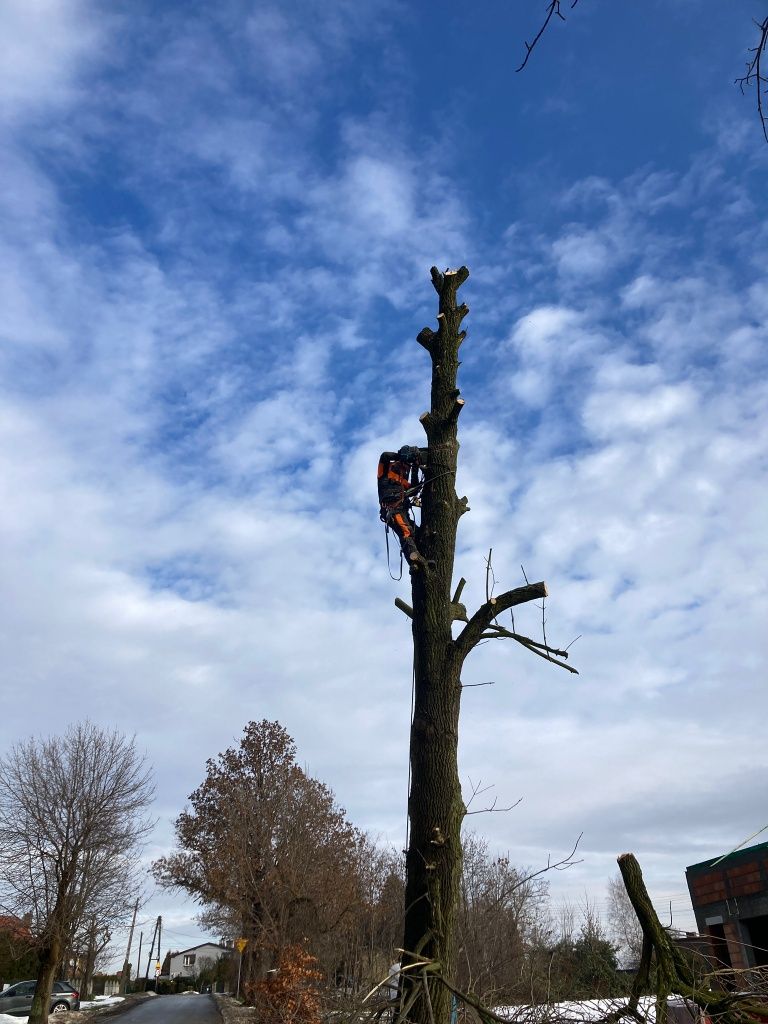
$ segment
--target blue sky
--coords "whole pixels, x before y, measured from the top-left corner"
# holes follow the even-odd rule
[[[473,509],[462,521],[457,564],[471,605],[481,600],[488,547],[503,588],[527,575],[549,582],[548,636],[573,646],[577,679],[500,644],[476,651],[464,682],[497,681],[464,695],[461,777],[495,785],[501,804],[524,798],[512,815],[478,815],[471,823],[517,863],[538,866],[583,834],[583,863],[552,881],[553,903],[603,898],[619,852],[636,852],[656,901],[690,926],[683,867],[724,851],[764,825],[766,604],[766,408],[765,147],[752,100],[735,89],[763,2],[584,0],[546,35],[525,73],[514,73],[545,6],[526,1],[406,5],[376,0],[197,4],[9,0],[0,13],[0,364],[2,743],[85,716],[133,732],[158,770],[157,830],[150,857],[168,849],[172,822],[212,756],[234,741],[248,719],[279,718],[311,771],[332,786],[355,823],[397,845],[404,837],[410,671],[408,626],[391,602],[408,587],[389,580],[375,498],[375,463],[381,448],[421,442],[418,415],[428,406],[428,358],[413,338],[436,314],[428,267],[470,266],[459,489]],[[182,948],[199,938],[193,907],[157,894],[146,914],[165,913],[169,941]],[[538,612],[530,608],[517,623],[535,632]]]

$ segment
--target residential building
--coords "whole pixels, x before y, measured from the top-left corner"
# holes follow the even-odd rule
[[[724,966],[738,971],[768,966],[768,842],[719,857],[716,856],[686,869],[686,877],[699,932],[708,937],[717,960]]]
[[[231,946],[223,942],[217,943],[207,942],[184,950],[170,953],[166,958],[161,976],[172,978],[196,978],[204,968],[212,966],[220,957],[231,955],[233,951]]]

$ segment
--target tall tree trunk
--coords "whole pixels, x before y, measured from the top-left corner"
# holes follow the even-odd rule
[[[454,493],[458,449],[457,420],[463,404],[456,386],[461,322],[469,309],[456,306],[456,291],[469,275],[465,267],[443,274],[432,268],[432,280],[439,297],[438,331],[423,330],[417,340],[429,352],[432,362],[431,409],[421,417],[428,444],[426,483],[422,495],[421,525],[417,537],[419,550],[435,566],[417,570],[412,574],[415,695],[410,747],[411,785],[409,797],[410,838],[406,859],[406,904],[404,942],[407,963],[417,956],[436,961],[446,977],[453,974],[456,913],[461,867],[461,826],[465,812],[458,772],[457,759],[461,661],[451,639],[451,587],[458,520],[467,503]],[[436,1024],[449,1021],[451,996],[446,988],[430,982],[430,999],[419,999],[410,1013],[411,1020],[430,1022],[432,1010]],[[423,980],[412,977],[404,986],[405,995]]]
[[[464,403],[456,384],[459,348],[466,335],[460,326],[469,309],[456,303],[457,290],[469,276],[466,266],[443,274],[433,267],[430,274],[439,298],[438,331],[425,328],[416,338],[432,357],[431,409],[420,417],[428,442],[426,480],[422,495],[421,525],[417,532],[418,548],[429,564],[417,568],[412,575],[413,607],[398,603],[412,618],[415,694],[410,747],[411,786],[409,796],[410,839],[406,855],[406,902],[404,935],[405,965],[429,960],[426,971],[406,970],[402,977],[402,1007],[409,1007],[406,1018],[419,1024],[449,1024],[452,994],[436,977],[437,973],[453,984],[456,922],[462,859],[460,831],[466,810],[462,797],[457,760],[462,662],[485,636],[516,635],[495,624],[497,616],[513,606],[546,596],[545,583],[536,583],[489,598],[470,619],[452,600],[451,591],[457,529],[460,516],[468,510],[467,499],[456,497],[455,481],[458,453],[457,421]],[[466,623],[453,639],[451,622],[458,616]],[[457,602],[463,580],[453,596]]]
[[[40,952],[40,966],[37,979],[37,984],[28,1020],[30,1024],[48,1024],[51,995],[62,953],[62,943],[57,932]]]

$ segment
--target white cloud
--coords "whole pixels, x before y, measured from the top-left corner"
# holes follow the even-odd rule
[[[692,411],[698,401],[695,391],[689,384],[671,384],[640,391],[632,390],[610,389],[593,393],[584,405],[584,419],[589,431],[598,437],[609,438],[623,432],[646,433],[669,425]]]
[[[559,269],[561,273],[573,275],[578,278],[598,278],[614,267],[617,261],[617,253],[611,249],[606,239],[601,237],[598,232],[580,229],[557,239],[553,244],[553,253]]]
[[[531,358],[536,361],[543,360],[549,361],[553,355],[553,347],[561,343],[564,348],[571,343],[572,332],[580,328],[583,317],[573,309],[553,307],[540,307],[523,316],[512,333],[512,343],[520,350],[521,360],[524,364]]]
[[[726,212],[745,239],[738,262],[729,251],[686,249],[663,219],[721,204],[724,175],[696,166],[683,178],[654,170],[619,184],[591,177],[561,197],[568,224],[519,224],[502,243],[488,236],[480,197],[460,192],[422,137],[416,149],[386,110],[353,114],[309,102],[335,91],[335,65],[369,29],[370,7],[333,4],[326,25],[292,34],[292,17],[272,7],[233,43],[228,22],[192,22],[129,70],[130,56],[83,99],[80,78],[100,44],[82,4],[12,4],[4,14],[18,53],[0,75],[16,128],[65,97],[89,122],[60,167],[45,163],[22,131],[6,151],[0,245],[3,310],[0,402],[2,559],[3,743],[25,732],[31,719],[52,731],[69,711],[137,730],[159,769],[164,805],[156,852],[169,842],[168,822],[201,778],[205,759],[233,742],[248,718],[278,717],[297,738],[301,758],[334,787],[355,821],[400,842],[404,831],[410,677],[409,625],[391,603],[408,585],[389,581],[375,499],[374,464],[383,447],[422,439],[416,418],[428,400],[427,361],[412,337],[435,312],[427,267],[476,256],[462,378],[465,395],[459,487],[473,508],[460,524],[458,571],[467,576],[467,605],[483,600],[486,552],[492,546],[498,586],[515,586],[524,570],[550,582],[547,634],[559,644],[584,634],[570,652],[582,675],[572,679],[515,647],[484,645],[467,667],[467,680],[497,683],[465,694],[461,772],[496,782],[502,800],[526,797],[514,818],[481,821],[496,842],[535,863],[588,828],[589,857],[573,886],[601,885],[615,853],[635,841],[660,878],[681,870],[708,842],[723,846],[749,832],[755,805],[742,782],[767,766],[752,724],[765,713],[766,497],[765,286],[746,256],[762,236],[743,202]],[[109,149],[118,215],[73,200],[71,174],[90,196],[99,145]],[[702,798],[702,765],[726,756],[734,777],[718,772]],[[270,58],[252,79],[237,42],[251,57],[270,42]],[[541,611],[527,607],[516,616],[521,630],[539,632]],[[266,79],[275,90],[257,110],[252,90]],[[317,151],[318,124],[335,135]]]
[[[103,22],[96,19],[85,0],[7,0],[0,9],[0,116],[12,122],[43,108],[56,107],[71,101],[77,89],[77,80],[96,53],[102,38]]]

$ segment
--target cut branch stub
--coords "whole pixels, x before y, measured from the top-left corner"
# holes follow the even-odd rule
[[[460,287],[469,277],[469,269],[465,266],[461,266],[455,270],[445,269],[444,278],[454,278],[456,279],[454,283],[456,288]]]
[[[426,326],[417,336],[416,341],[429,352],[431,353],[435,336],[437,332]]]
[[[456,601],[452,601],[450,606],[452,621],[456,621],[469,622],[465,605]]]
[[[464,399],[460,398],[454,399],[454,404],[449,414],[449,418],[452,420],[456,420],[461,412],[465,404]]]

